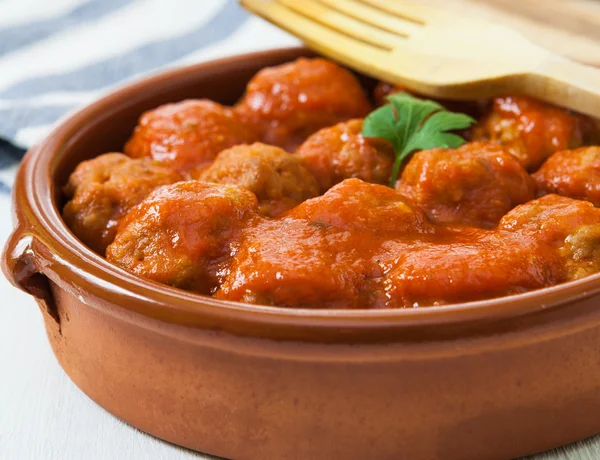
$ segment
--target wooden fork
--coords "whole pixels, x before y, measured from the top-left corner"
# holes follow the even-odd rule
[[[239,0],[243,6],[302,39],[310,47],[322,54],[369,75],[405,86],[409,89],[432,97],[454,99],[476,99],[508,94],[526,94],[565,107],[600,118],[600,70],[571,61],[533,44],[514,30],[492,22],[465,17],[459,12],[454,13],[403,0]]]

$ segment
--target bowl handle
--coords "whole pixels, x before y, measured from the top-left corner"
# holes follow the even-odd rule
[[[34,297],[42,310],[44,316],[48,315],[60,326],[60,321],[50,282],[46,275],[42,273],[40,259],[36,255],[49,252],[45,246],[22,222],[18,222],[16,227],[6,243],[1,260],[2,271],[11,284]]]

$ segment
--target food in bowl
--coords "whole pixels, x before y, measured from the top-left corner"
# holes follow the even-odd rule
[[[107,153],[93,159],[80,163],[70,177],[64,189],[65,194],[70,200],[63,210],[63,217],[70,228],[82,241],[96,252],[103,254],[108,246],[114,239],[119,221],[136,205],[140,202],[155,188],[182,180],[182,176],[171,168],[149,159],[133,159],[121,153]]]
[[[215,298],[282,307],[360,309],[409,308],[458,303],[522,293],[578,279],[600,271],[600,209],[596,208],[600,175],[587,173],[598,168],[598,147],[588,146],[597,136],[594,123],[586,117],[524,97],[509,97],[467,106],[483,111],[473,127],[467,115],[452,114],[435,102],[417,99],[389,86],[390,103],[373,112],[369,96],[350,72],[325,59],[302,59],[260,71],[249,83],[245,94],[235,107],[224,107],[208,100],[189,100],[162,106],[144,114],[121,153],[109,153],[78,165],[65,188],[69,201],[62,212],[66,222],[80,240],[118,266],[144,278]],[[403,121],[403,113],[414,118],[399,131],[393,128]],[[381,84],[375,97],[381,98]]]
[[[299,156],[289,154],[281,148],[260,143],[255,143],[250,145],[239,145],[223,151],[218,155],[213,163],[201,174],[200,179],[206,182],[233,184],[239,185],[253,192],[259,201],[260,213],[267,216],[277,216],[306,200],[319,195],[319,186],[316,179],[303,164],[302,160]]]
[[[319,58],[310,59],[300,58],[294,62],[264,69],[257,73],[247,86],[245,94],[234,110],[249,126],[253,126],[263,142],[283,147],[292,153],[310,135],[319,129],[353,118],[364,117],[371,111],[372,107],[358,80],[349,72],[341,67],[325,59]]]
[[[149,157],[174,169],[186,171],[192,175],[199,168],[214,159],[219,152],[235,145],[254,142],[257,138],[256,133],[240,120],[234,111],[210,100],[187,100],[173,104],[167,104],[143,114],[132,136],[124,147],[124,152],[134,158]]]

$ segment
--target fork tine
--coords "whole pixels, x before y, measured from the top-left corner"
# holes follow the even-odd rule
[[[356,0],[362,3],[367,4],[381,11],[412,22],[416,24],[424,25],[434,19],[438,19],[443,13],[435,8],[411,1],[377,0]]]
[[[380,29],[348,16],[333,9],[326,5],[314,0],[304,0],[300,2],[296,0],[276,0],[281,4],[323,25],[355,38],[369,43],[376,46],[390,50],[394,49],[398,41],[407,37],[402,37]]]
[[[267,20],[300,38],[312,48],[324,55],[337,60],[352,67],[361,68],[367,64],[372,74],[384,79],[387,73],[381,64],[388,61],[391,53],[385,48],[379,47],[360,39],[353,37],[332,29],[296,12],[281,4],[274,1],[256,0],[239,0],[242,5]]]
[[[317,0],[321,3],[326,4],[339,11],[354,18],[380,28],[389,32],[403,36],[411,35],[417,32],[422,28],[422,24],[417,24],[413,21],[384,13],[382,11],[359,0]]]

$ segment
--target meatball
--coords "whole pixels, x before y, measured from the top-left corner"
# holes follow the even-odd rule
[[[600,223],[580,226],[565,239],[565,243],[560,249],[560,253],[566,260],[567,279],[572,280],[583,278],[592,274],[600,272]]]
[[[394,257],[393,264],[381,282],[383,294],[378,306],[388,308],[405,308],[456,303],[492,298],[525,292],[557,284],[564,280],[562,260],[558,253],[534,237],[495,231],[472,229],[467,234],[463,233],[461,238],[453,238],[448,241],[420,242],[407,247],[390,242],[386,242],[387,254]]]
[[[259,132],[263,142],[282,147],[292,153],[309,136],[320,129],[353,118],[365,117],[372,109],[359,82],[350,72],[327,60],[318,58],[312,59],[301,58],[293,62],[274,67],[266,68],[257,73],[247,86],[246,93],[236,108],[236,112]]]
[[[577,149],[558,152],[551,156],[533,176],[540,194],[554,193],[565,196],[589,201],[600,208],[600,147],[584,147]]]
[[[107,259],[122,268],[143,277],[177,287],[201,293],[210,293],[218,285],[218,271],[228,260],[242,228],[248,220],[256,216],[257,201],[255,196],[244,188],[233,185],[209,184],[198,181],[186,181],[157,189],[125,217],[113,242],[107,249]]]
[[[554,246],[558,246],[562,244],[567,236],[579,227],[600,222],[600,209],[596,208],[589,202],[551,194],[528,202],[516,207],[504,216],[499,223],[499,228],[527,235],[535,235],[542,240]]]
[[[112,242],[120,219],[132,208],[140,202],[156,187],[173,183],[181,180],[180,174],[147,158],[134,160],[120,153],[108,153],[91,160],[80,163],[70,177],[64,191],[69,201],[64,208],[63,217],[68,226],[81,241],[99,254],[104,255],[106,247]]]
[[[201,167],[214,159],[220,151],[235,145],[254,142],[258,135],[241,122],[233,110],[208,100],[187,100],[178,103],[164,105],[143,114],[132,136],[125,146],[125,153],[133,157],[149,157],[182,171],[189,171],[194,178]]]
[[[564,259],[564,268],[566,272],[566,280],[578,279],[600,271],[600,209],[594,207],[590,202],[573,199],[556,195],[548,195],[517,207],[502,218],[499,228],[513,232],[526,237],[532,236],[558,250]]]
[[[406,236],[432,233],[433,229],[422,212],[407,205],[404,198],[396,191],[388,187],[367,183],[357,179],[348,179],[335,186],[322,196],[306,201],[288,213],[289,217],[305,220],[315,224],[334,227],[345,230],[363,231],[375,235],[406,237]]]
[[[500,97],[494,100],[492,110],[473,128],[471,140],[491,141],[498,143],[506,147],[511,154],[515,155],[527,170],[534,171],[551,155],[557,151],[575,148],[582,146],[588,137],[592,136],[594,128],[591,120],[563,109],[523,96]]]
[[[348,178],[358,178],[368,182],[387,184],[391,175],[394,159],[394,151],[391,143],[382,139],[364,139],[361,134],[363,123],[363,119],[355,119],[330,127],[324,128],[309,137],[298,149],[296,154],[302,158],[306,167],[310,170],[317,179],[322,190],[325,191],[334,185]]]
[[[200,179],[210,182],[230,184],[236,184],[246,188],[255,194],[259,201],[260,212],[265,215],[274,217],[292,208],[307,199],[319,195],[319,187],[315,178],[303,165],[298,157],[288,153],[280,148],[259,143],[249,145],[241,145],[222,151],[211,166],[201,174]]]
[[[238,251],[219,290],[215,294],[216,298],[259,304],[303,308],[360,308],[360,293],[367,270],[360,256],[361,239],[351,233],[312,224],[299,220],[286,218],[281,220],[265,221],[253,228],[248,228]]]
[[[448,149],[440,148],[419,152],[409,161],[396,187],[400,193],[426,212],[432,222],[443,224],[459,224],[487,228],[494,227],[505,214],[518,204],[524,203],[534,198],[534,190],[533,181],[517,160],[500,146],[487,143],[468,143],[457,149]]]

